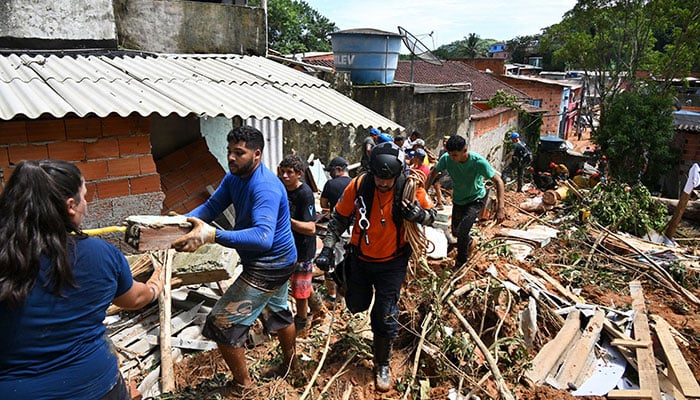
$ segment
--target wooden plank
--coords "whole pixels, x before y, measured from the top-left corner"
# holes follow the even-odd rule
[[[598,341],[602,330],[605,317],[604,313],[600,310],[596,310],[583,332],[580,339],[572,348],[553,381],[559,384],[558,388],[578,388],[584,380],[583,372],[592,364],[595,358],[593,350],[595,345]]]
[[[620,339],[613,339],[610,344],[617,347],[623,347],[631,349],[642,348],[646,348],[651,346],[651,341],[628,340]]]
[[[653,400],[661,400],[659,381],[657,373],[655,359],[652,346],[645,348],[637,348],[636,351],[637,358],[640,389],[651,391]],[[632,307],[635,314],[633,324],[634,335],[636,339],[643,341],[651,341],[651,335],[647,316],[644,296],[640,281],[633,281],[629,283],[630,293],[632,297]]]
[[[654,399],[650,390],[611,390],[607,395],[607,399],[628,400],[643,400]]]
[[[575,343],[580,339],[581,335],[580,311],[575,310],[569,313],[563,326],[554,338],[543,346],[533,360],[531,368],[525,373],[526,377],[536,384],[544,382],[547,376],[560,365],[563,360],[564,356],[572,346]]]
[[[660,343],[666,357],[666,362],[669,372],[669,378],[673,381],[675,381],[685,396],[690,397],[700,397],[700,386],[694,376],[680,350],[671,333],[670,325],[660,316],[654,316],[655,326],[655,330]]]
[[[585,300],[580,296],[576,295],[572,292],[563,286],[555,279],[551,275],[547,274],[544,270],[537,268],[533,268],[533,272],[541,277],[556,289],[570,301],[574,303],[585,303]]]

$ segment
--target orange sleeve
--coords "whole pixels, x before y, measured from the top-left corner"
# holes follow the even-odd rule
[[[418,201],[420,205],[423,209],[429,209],[433,207],[433,204],[424,187],[420,186],[416,189],[416,193],[415,196]]]

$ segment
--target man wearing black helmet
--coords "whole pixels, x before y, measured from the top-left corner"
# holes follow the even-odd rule
[[[369,308],[374,293],[374,305],[370,311],[371,325],[374,337],[373,343],[376,389],[383,392],[390,390],[393,384],[389,367],[392,341],[398,334],[398,302],[411,250],[410,246],[404,237],[404,220],[429,226],[434,221],[435,213],[425,191],[419,191],[413,201],[402,200],[405,177],[403,173],[404,152],[392,141],[374,146],[370,155],[369,172],[353,179],[347,187],[332,213],[322,251],[316,260],[317,267],[327,270],[333,264],[333,248],[354,217],[352,235],[350,240],[351,248],[346,255],[344,274],[347,287],[345,297],[347,308],[353,313],[365,311]]]

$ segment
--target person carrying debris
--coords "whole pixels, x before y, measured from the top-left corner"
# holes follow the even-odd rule
[[[80,170],[72,163],[56,160],[19,162],[0,196],[0,286],[0,396],[7,399],[132,399],[119,369],[117,358],[106,338],[106,329],[103,323],[110,303],[126,309],[139,309],[154,301],[163,288],[159,268],[155,270],[146,284],[134,281],[126,258],[117,248],[103,240],[86,236],[79,227],[87,214],[86,187]]]
[[[565,164],[558,164],[554,162],[550,162],[549,166],[551,175],[556,181],[567,181],[569,176],[569,171]]]
[[[509,168],[516,173],[517,179],[517,192],[522,192],[524,170],[529,166],[532,161],[532,154],[524,142],[520,141],[520,136],[518,132],[514,132],[509,136],[513,144],[511,151],[506,156],[503,162],[504,165],[509,164]]]
[[[246,392],[253,385],[246,365],[245,346],[250,327],[259,316],[267,331],[276,332],[280,342],[284,364],[279,373],[289,370],[296,375],[295,348],[295,328],[292,315],[287,304],[289,280],[295,267],[297,253],[292,234],[288,200],[285,187],[273,172],[268,169],[261,161],[264,144],[263,134],[253,126],[242,126],[233,129],[227,134],[229,171],[213,194],[206,202],[186,215],[194,227],[189,233],[175,240],[171,246],[177,250],[192,252],[206,243],[216,243],[237,250],[243,269],[242,273],[217,302],[207,317],[202,333],[206,337],[214,340],[233,375],[234,391]],[[216,229],[208,224],[221,214],[230,204],[235,207],[235,224],[232,230]]]
[[[370,312],[371,326],[373,334],[373,346],[376,388],[383,392],[390,390],[393,385],[389,365],[392,343],[398,332],[398,302],[403,281],[405,277],[411,248],[405,237],[404,219],[428,226],[434,221],[435,213],[431,208],[431,203],[425,191],[417,192],[414,199],[404,199],[404,185],[407,181],[403,173],[403,151],[392,142],[376,145],[370,156],[370,171],[353,179],[336,205],[328,225],[328,232],[323,242],[324,246],[316,260],[316,266],[327,271],[333,264],[333,249],[354,218],[349,250],[346,254],[345,272],[340,272],[345,278],[346,289],[345,300],[348,310],[353,313],[366,311],[370,306],[374,294],[374,304]]]
[[[318,297],[314,292],[312,285],[313,259],[316,253],[316,216],[314,195],[310,186],[301,180],[305,168],[304,161],[297,155],[289,155],[283,159],[279,165],[278,174],[287,191],[291,221],[291,227],[297,252],[297,259],[295,269],[291,277],[291,293],[296,303],[296,313],[294,320],[297,337],[304,337],[308,335],[309,328],[308,311],[309,307],[314,315],[314,319],[319,318],[327,311]]]
[[[465,138],[453,134],[446,143],[447,153],[442,155],[426,180],[426,187],[430,187],[439,173],[446,170],[452,178],[453,186],[453,201],[451,221],[451,234],[457,237],[457,256],[455,260],[455,266],[460,267],[468,261],[470,250],[473,240],[470,236],[470,231],[480,211],[483,207],[487,193],[484,183],[484,179],[490,179],[494,184],[497,195],[496,216],[499,223],[505,219],[503,198],[504,192],[504,182],[485,158],[476,152],[468,151]]]

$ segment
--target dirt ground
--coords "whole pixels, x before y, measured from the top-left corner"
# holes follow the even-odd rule
[[[499,225],[492,221],[482,221],[477,226],[478,247],[468,267],[456,271],[451,256],[442,260],[430,260],[426,266],[410,265],[400,304],[401,332],[395,343],[391,366],[392,374],[397,383],[392,391],[381,393],[375,392],[368,322],[362,315],[351,315],[343,306],[342,301],[327,304],[331,310],[325,320],[313,327],[309,337],[297,339],[297,349],[303,377],[262,378],[264,371],[278,364],[281,358],[275,337],[247,350],[248,365],[255,383],[255,390],[244,398],[277,399],[319,398],[360,400],[401,399],[408,384],[414,389],[406,398],[420,398],[447,399],[453,389],[462,394],[463,398],[498,399],[503,397],[482,353],[472,345],[466,345],[468,335],[449,334],[448,330],[463,331],[460,316],[469,321],[485,344],[497,348],[499,370],[508,388],[517,399],[542,400],[575,398],[569,392],[545,386],[531,386],[523,378],[523,373],[540,348],[557,334],[559,326],[544,317],[531,349],[522,346],[522,333],[518,325],[518,313],[527,307],[527,297],[512,296],[492,285],[480,286],[454,301],[462,315],[457,314],[437,298],[449,275],[461,274],[454,287],[487,280],[487,269],[494,267],[502,278],[513,265],[529,272],[539,267],[566,286],[579,287],[581,296],[589,303],[627,310],[632,302],[626,283],[633,279],[642,280],[648,312],[662,316],[688,340],[689,347],[679,346],[696,379],[700,379],[700,321],[695,318],[699,308],[642,273],[617,273],[613,266],[595,263],[596,257],[588,256],[592,261],[587,284],[578,286],[567,262],[577,250],[578,242],[570,238],[558,239],[535,251],[524,261],[517,261],[493,240],[501,227],[518,228],[552,220],[562,209],[536,215],[519,209],[517,205],[536,195],[536,191],[521,193],[507,191],[506,196],[506,221]],[[161,395],[161,399],[235,399],[243,396],[229,391],[230,373],[217,351],[191,353],[175,366],[177,393]],[[683,224],[678,234],[689,238],[699,237],[696,228]],[[438,330],[422,329],[428,315],[432,318],[428,324],[445,327]],[[422,357],[416,362],[416,350],[423,338]],[[691,247],[700,243],[689,240],[682,243]],[[700,295],[697,286],[689,289],[696,295]],[[583,397],[583,399],[597,399],[603,397]],[[317,290],[325,291],[320,284]]]

